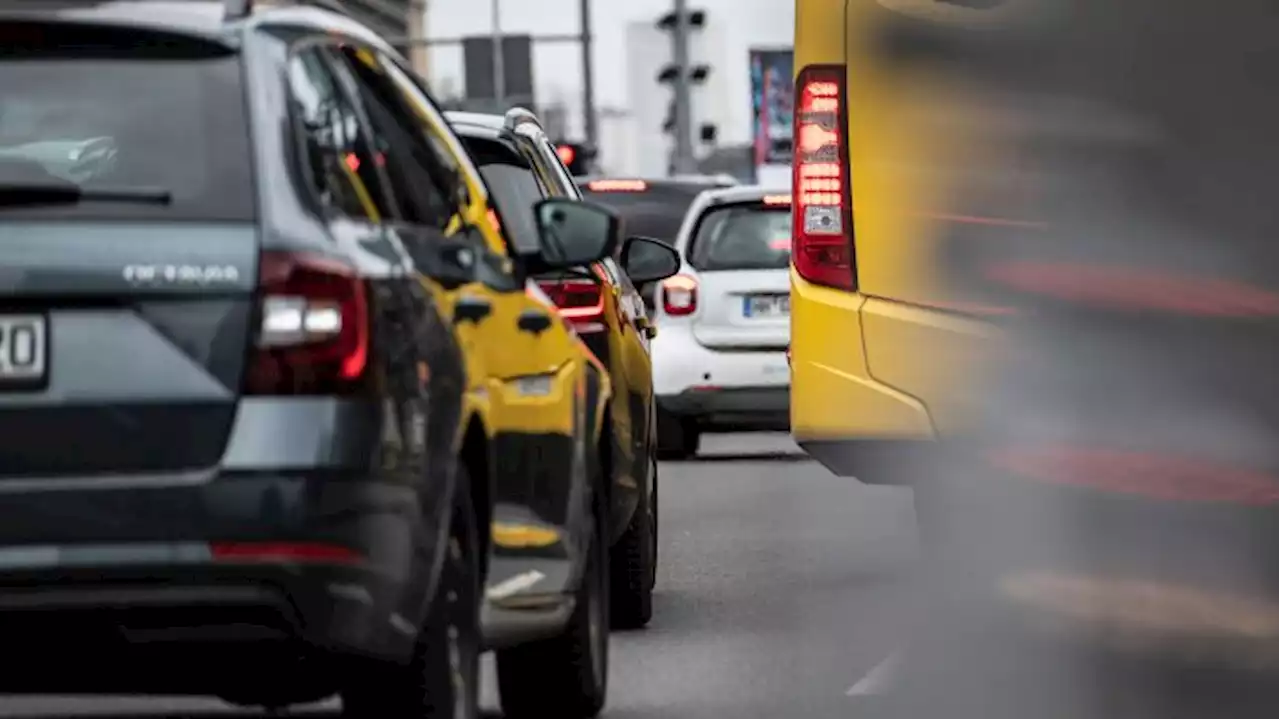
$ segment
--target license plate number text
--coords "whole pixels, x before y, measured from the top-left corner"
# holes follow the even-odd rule
[[[750,295],[743,298],[743,316],[747,318],[758,318],[781,317],[789,315],[789,295]]]
[[[0,386],[39,384],[45,379],[47,360],[46,319],[39,315],[0,315]]]

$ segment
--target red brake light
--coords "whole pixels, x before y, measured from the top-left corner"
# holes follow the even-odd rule
[[[570,323],[579,334],[604,331],[604,297],[602,285],[594,280],[574,279],[538,281],[538,286],[556,305],[561,316]]]
[[[792,171],[793,231],[792,260],[798,274],[807,281],[826,286],[852,290],[855,286],[852,215],[850,204],[848,147],[845,137],[847,118],[844,66],[838,65],[807,66],[800,72],[796,85],[794,132],[795,142]]]
[[[676,275],[663,281],[661,288],[661,298],[664,312],[670,316],[686,316],[694,313],[697,308],[697,291],[698,283],[696,279],[687,275]]]
[[[246,392],[250,394],[347,394],[362,388],[368,361],[369,332],[366,290],[363,282],[351,267],[329,258],[283,252],[265,252],[260,259],[259,326],[246,380]]]
[[[214,561],[239,563],[258,562],[274,562],[348,564],[361,562],[363,558],[359,553],[351,549],[335,545],[308,543],[215,543],[210,546],[210,552]]]
[[[640,180],[633,180],[614,179],[610,180],[596,180],[587,183],[588,189],[593,192],[643,192],[648,189],[647,182]]]

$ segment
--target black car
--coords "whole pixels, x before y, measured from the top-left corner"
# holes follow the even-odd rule
[[[637,628],[648,624],[652,614],[652,594],[656,578],[658,530],[658,493],[656,416],[649,345],[654,332],[634,282],[659,281],[677,272],[680,258],[667,243],[633,234],[614,256],[589,265],[534,273],[537,284],[608,370],[613,389],[607,429],[613,434],[604,457],[611,480],[611,621],[616,628]],[[487,181],[502,217],[528,217],[528,208],[545,198],[584,199],[535,115],[518,107],[504,115],[452,112],[446,115]],[[503,229],[517,252],[539,252],[538,233],[531,223],[511,222]]]
[[[296,3],[106,2],[9,2],[0,11],[0,620],[11,667],[0,681],[2,693],[206,693],[245,705],[282,706],[340,694],[347,714],[369,718],[476,716],[481,595],[492,511],[493,435],[468,402],[473,393],[458,327],[476,315],[447,303],[440,287],[483,281],[523,299],[524,283],[507,257],[486,258],[481,230],[488,201],[456,138],[433,144],[424,133],[424,113],[449,130],[426,91],[390,45],[339,12]],[[552,211],[562,233],[575,213]]]
[[[593,176],[576,178],[576,182],[584,197],[608,207],[621,217],[628,234],[651,237],[673,245],[688,210],[697,196],[703,191],[733,186],[738,183],[730,177],[706,175],[692,175],[661,178],[643,178],[612,176]],[[637,283],[645,305],[652,311],[655,295],[652,282]]]

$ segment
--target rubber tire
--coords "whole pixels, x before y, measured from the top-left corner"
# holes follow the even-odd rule
[[[460,468],[450,532],[437,592],[411,662],[407,665],[379,665],[360,675],[358,682],[342,691],[343,716],[358,719],[479,719],[479,705],[481,638],[479,620],[481,578],[479,568],[476,516],[471,502],[467,472]],[[451,658],[456,647],[457,684]]]
[[[660,509],[658,474],[658,462],[654,457],[652,469],[652,510],[654,531],[653,536],[653,558],[649,584],[651,590],[656,587],[657,571],[659,556],[658,552],[661,526],[659,513]]]
[[[660,459],[685,460],[696,456],[700,444],[701,432],[695,419],[684,417],[659,409],[657,423],[657,452]]]
[[[609,611],[608,554],[601,507],[595,507],[593,536],[583,577],[575,598],[575,609],[562,635],[495,652],[500,700],[503,716],[509,719],[540,718],[571,719],[591,719],[602,711],[607,697],[609,648]]]
[[[610,574],[611,619],[613,629],[642,629],[652,619],[652,595],[656,580],[658,528],[657,521],[657,476],[655,463],[649,493],[640,497],[627,529],[611,549]]]

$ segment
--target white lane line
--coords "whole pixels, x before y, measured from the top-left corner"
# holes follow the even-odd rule
[[[900,651],[895,651],[879,663],[845,692],[846,696],[861,696],[881,694],[887,691],[900,664],[902,656]]]
[[[531,588],[547,577],[536,569],[511,577],[487,589],[486,595],[489,600],[501,600]]]

